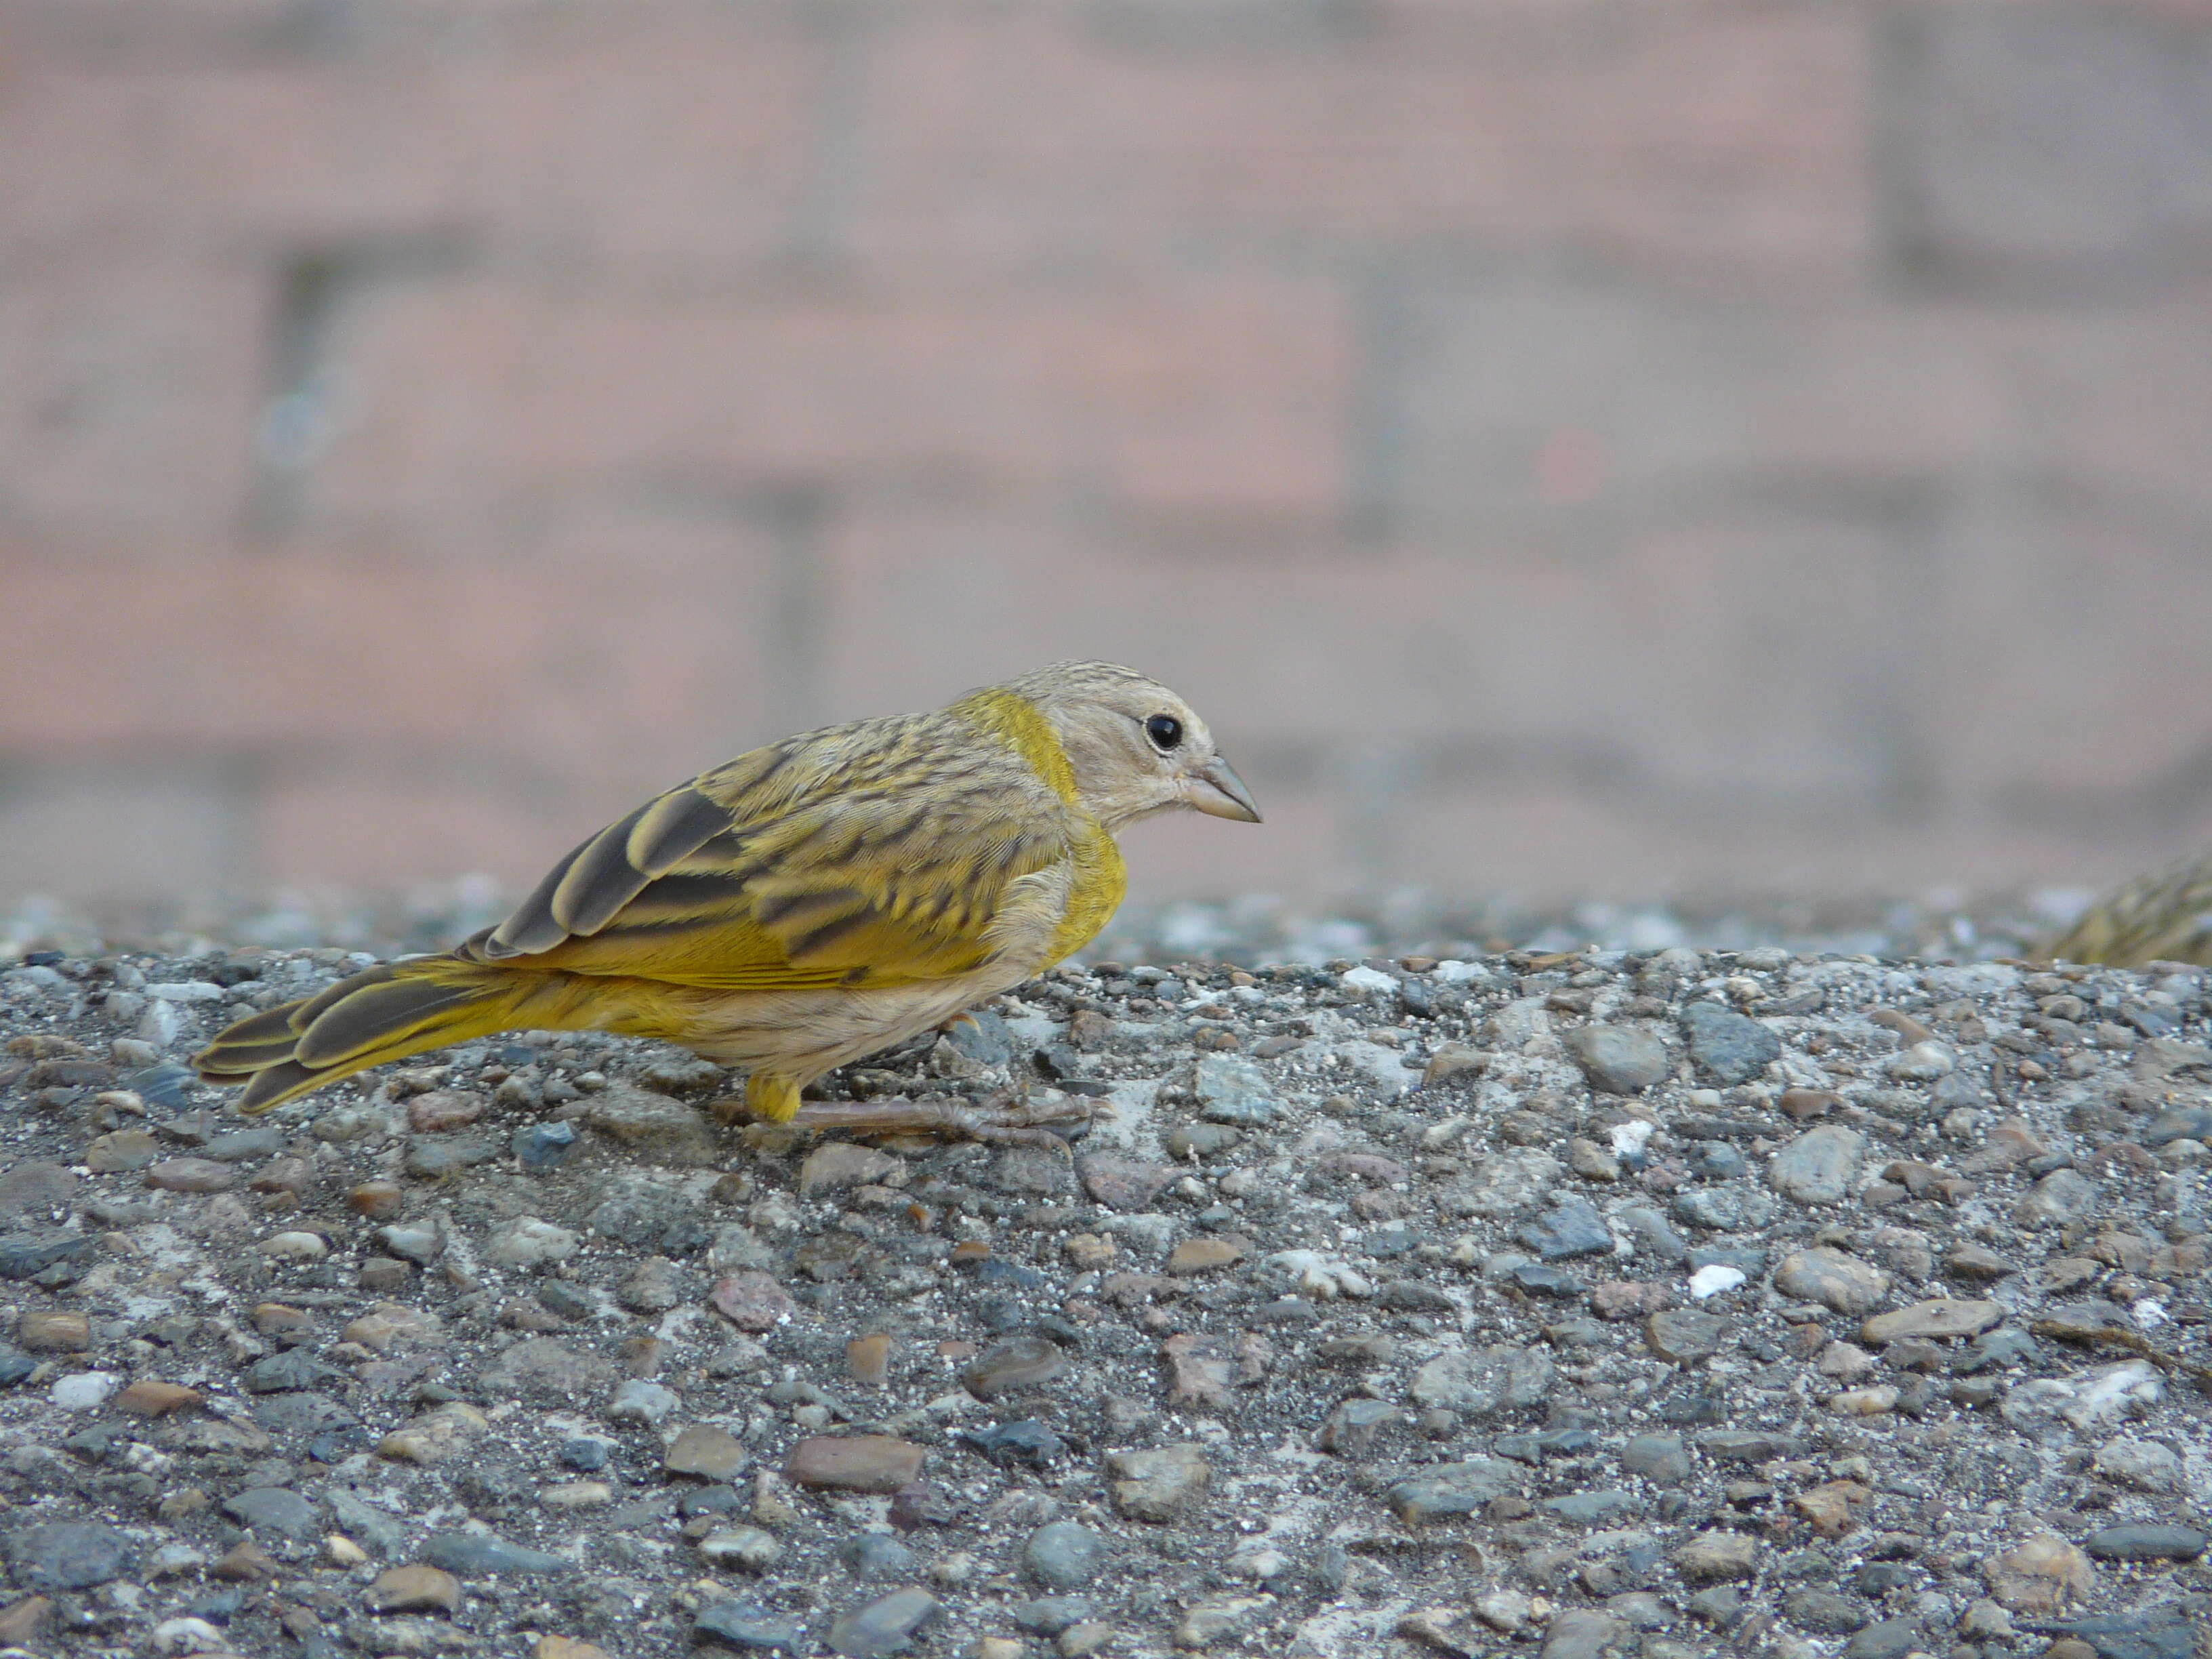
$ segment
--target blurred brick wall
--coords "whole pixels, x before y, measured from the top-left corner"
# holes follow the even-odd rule
[[[1178,684],[1208,714],[1272,811],[1265,832],[1163,824],[1132,844],[1153,887],[1436,885],[1610,890],[2100,878],[2212,832],[2212,4],[1977,0],[573,0],[569,1],[0,0],[0,889],[105,893],[492,872],[519,881],[642,793],[798,725],[922,704],[1056,654],[1123,657]]]

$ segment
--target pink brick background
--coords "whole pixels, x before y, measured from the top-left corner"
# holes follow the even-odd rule
[[[646,793],[797,726],[925,704],[1058,654],[1121,657],[1177,684],[1211,717],[1271,811],[1264,831],[1166,823],[1132,838],[1141,890],[1669,891],[2095,882],[2212,836],[2212,9],[2192,0],[0,0],[0,896],[179,893],[490,873],[516,884]]]

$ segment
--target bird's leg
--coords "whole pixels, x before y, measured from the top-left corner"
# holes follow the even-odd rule
[[[1032,1146],[1065,1152],[1068,1142],[1047,1125],[1087,1123],[1101,1110],[1097,1103],[1079,1096],[1032,1103],[1025,1085],[1019,1091],[1000,1091],[972,1106],[898,1099],[849,1103],[809,1102],[801,1106],[792,1126],[817,1131],[832,1129],[866,1134],[919,1133],[1005,1145]]]

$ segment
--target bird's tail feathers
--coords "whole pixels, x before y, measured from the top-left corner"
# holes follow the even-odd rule
[[[246,1085],[237,1105],[247,1114],[264,1111],[361,1070],[425,1051],[509,1030],[559,1024],[561,975],[477,964],[451,956],[433,956],[384,964],[338,981],[317,995],[264,1010],[232,1024],[191,1059],[202,1079],[218,1085]]]

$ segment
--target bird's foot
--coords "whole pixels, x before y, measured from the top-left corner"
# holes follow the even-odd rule
[[[966,1139],[998,1145],[1036,1146],[1065,1153],[1068,1141],[1050,1125],[1088,1125],[1102,1109],[1098,1102],[1078,1096],[1032,1101],[1026,1091],[1002,1091],[969,1107],[946,1101],[890,1099],[850,1103],[811,1102],[802,1105],[791,1127],[807,1131],[838,1130],[860,1134],[925,1133],[947,1139]]]

